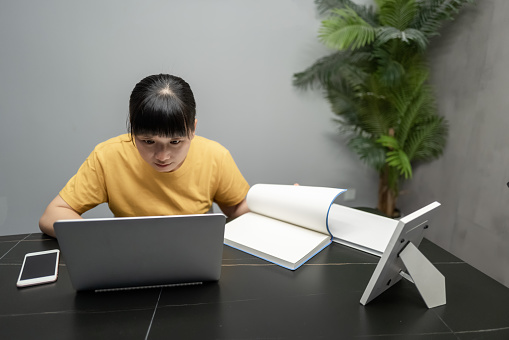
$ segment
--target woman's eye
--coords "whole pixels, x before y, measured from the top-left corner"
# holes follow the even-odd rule
[[[155,142],[152,140],[143,140],[144,143],[150,145],[154,144]]]
[[[169,142],[174,145],[176,145],[180,143],[182,141],[178,140],[174,140],[174,141]]]

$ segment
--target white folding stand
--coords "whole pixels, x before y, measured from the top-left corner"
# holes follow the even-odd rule
[[[398,224],[395,231],[376,268],[361,298],[360,303],[364,305],[367,304],[399,281],[403,277],[414,283],[428,308],[432,308],[446,304],[446,297],[445,278],[417,248],[423,237],[424,232],[429,226],[429,221],[434,211],[441,204],[434,202],[417,211],[399,220]]]
[[[413,243],[409,242],[399,255],[408,272],[408,276],[405,272],[399,272],[403,277],[416,285],[417,288],[428,308],[432,308],[446,304],[446,297],[445,278],[421,252],[417,248]]]

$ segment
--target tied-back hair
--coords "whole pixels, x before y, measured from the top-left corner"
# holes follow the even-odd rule
[[[182,79],[173,75],[163,74],[147,76],[135,86],[130,96],[128,130],[132,139],[138,135],[151,135],[171,138],[174,137],[188,137],[194,132],[196,112],[196,105],[193,93],[188,83]]]

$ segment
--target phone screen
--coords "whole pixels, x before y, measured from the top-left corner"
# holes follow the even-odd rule
[[[51,253],[29,256],[26,257],[25,264],[20,279],[24,280],[55,275],[56,268],[55,264],[57,259],[58,253],[54,252]]]

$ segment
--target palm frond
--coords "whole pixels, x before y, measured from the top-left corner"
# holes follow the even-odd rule
[[[350,51],[339,51],[318,60],[311,66],[302,72],[294,73],[293,85],[299,88],[305,89],[317,87],[325,89],[331,87],[335,87],[337,83],[341,83],[343,79],[348,81],[353,87],[364,82],[368,74],[365,70],[365,65],[370,63],[371,54],[367,52],[350,53]]]
[[[376,33],[377,45],[382,45],[393,39],[401,39],[401,31],[398,29],[394,27],[390,26],[382,26],[384,27],[379,27],[376,29]]]
[[[379,171],[384,167],[385,163],[385,149],[381,145],[377,143],[371,138],[362,135],[358,135],[351,138],[348,144],[351,150],[358,154],[360,159],[364,162],[369,166],[378,170]]]
[[[412,176],[412,169],[409,157],[407,155],[401,147],[400,143],[398,141],[395,137],[388,135],[384,135],[376,140],[377,143],[382,145],[386,150],[386,161],[387,165],[394,168],[403,176],[407,179]]]
[[[326,97],[330,104],[332,110],[334,114],[341,117],[340,124],[344,126],[356,127],[359,125],[358,116],[358,104],[355,98],[355,91],[345,80],[338,86],[329,88],[326,92]]]
[[[403,147],[405,146],[409,135],[412,130],[419,122],[420,116],[429,116],[430,113],[434,113],[433,100],[429,92],[423,90],[418,92],[408,100],[403,102],[400,108],[401,111],[400,116],[401,117],[397,132],[398,139]]]
[[[335,53],[319,59],[311,66],[301,72],[294,74],[293,85],[303,89],[314,88],[315,86],[322,87],[330,82],[330,78],[336,73],[344,61],[344,55],[341,53]]]
[[[403,150],[399,149],[398,150],[388,151],[386,157],[386,163],[390,166],[398,170],[401,175],[406,179],[412,178],[412,168],[408,156]]]
[[[416,67],[408,70],[405,83],[402,87],[393,88],[391,101],[399,115],[399,122],[397,128],[397,137],[402,146],[405,145],[406,140],[409,133],[412,128],[418,121],[419,117],[424,117],[434,113],[434,97],[426,83],[428,76],[428,72],[420,67]]]
[[[376,142],[379,143],[385,147],[391,149],[398,149],[400,148],[398,140],[394,137],[389,135],[383,135],[379,137]]]
[[[388,114],[388,107],[390,106],[384,98],[377,97],[377,95],[373,93],[366,93],[358,107],[359,107],[358,113],[359,117],[359,125],[362,129],[364,131],[375,136],[379,136],[386,133],[391,127],[391,123],[390,114]]]
[[[365,83],[365,91],[359,94],[359,114],[361,117],[367,132],[368,131],[377,136],[387,134],[389,130],[397,124],[399,118],[392,103],[392,96],[390,88],[385,85],[380,79],[378,73],[374,73]]]
[[[473,4],[475,0],[421,0],[419,3],[419,13],[415,18],[412,27],[421,31],[425,36],[429,38],[433,36],[439,35],[439,31],[444,21],[453,20],[456,14],[464,7],[469,4]]]
[[[372,43],[375,40],[376,32],[375,28],[370,25],[365,21],[353,10],[349,8],[337,9],[332,10],[333,15],[326,20],[322,21],[322,25],[319,31],[319,38],[328,47],[339,50],[345,50],[350,49],[354,50]]]
[[[339,117],[339,122],[345,130],[355,131],[360,134],[369,135],[375,138],[387,132],[393,120],[390,119],[390,105],[384,96],[370,91],[364,91],[360,92],[349,87],[348,91],[338,88],[330,88],[327,93],[327,98],[331,104],[333,112]],[[376,87],[372,88],[376,91]]]
[[[392,87],[396,86],[400,84],[406,72],[404,66],[398,61],[393,59],[393,54],[382,47],[376,47],[373,51],[373,55],[377,63],[378,68],[376,72],[381,84],[388,87]]]
[[[387,43],[392,40],[397,40],[407,44],[407,45],[414,44],[417,46],[420,51],[424,51],[427,47],[428,43],[428,39],[423,33],[418,30],[410,28],[403,31],[401,31],[394,27],[378,27],[376,30],[376,44],[379,46]]]
[[[421,161],[429,161],[439,157],[442,154],[445,147],[448,133],[448,123],[444,118],[436,115],[425,118],[425,121],[420,122],[413,130],[409,136],[407,143],[407,153],[412,160]]]
[[[371,6],[360,5],[350,0],[314,0],[319,14],[323,15],[327,14],[334,9],[349,8],[355,11],[361,18],[372,26],[378,26],[378,20],[377,15],[374,8]]]
[[[413,21],[418,12],[418,8],[414,0],[386,0],[381,2],[380,13],[379,19],[382,26],[391,26],[399,30],[399,31],[403,31],[407,29]]]
[[[398,86],[405,74],[405,70],[403,66],[398,62],[389,58],[379,69],[377,74],[380,79],[381,83],[389,87],[392,86]]]

